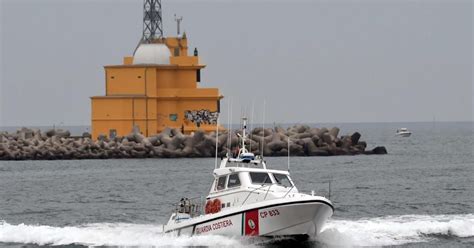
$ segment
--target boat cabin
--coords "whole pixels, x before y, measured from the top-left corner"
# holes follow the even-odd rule
[[[214,213],[219,212],[231,207],[240,206],[265,200],[269,200],[283,197],[291,193],[299,193],[291,179],[288,171],[267,169],[265,163],[261,157],[256,157],[250,153],[236,158],[224,158],[221,162],[221,166],[213,171],[214,179],[209,194],[206,199],[206,213]],[[254,156],[251,160],[248,158]]]
[[[226,167],[221,169],[217,169],[214,171],[215,179],[211,189],[210,194],[216,194],[220,192],[226,191],[240,187],[256,186],[273,185],[279,186],[287,188],[290,187],[294,187],[292,180],[291,180],[287,171],[273,170],[268,170],[264,168],[240,167],[231,167],[226,163]]]

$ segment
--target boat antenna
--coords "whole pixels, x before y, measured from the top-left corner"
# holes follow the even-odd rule
[[[328,194],[329,192],[328,197],[329,201],[331,198],[331,187],[332,179],[330,179],[328,183],[329,183],[329,191]]]
[[[218,159],[218,148],[219,132],[219,113],[217,117],[216,130],[216,140],[215,157],[215,169],[217,169],[218,162],[217,157]]]
[[[231,128],[230,136],[231,134],[230,141],[230,145],[232,148],[232,137],[233,127],[232,129],[233,121],[233,98],[231,101],[230,119],[230,130]]]
[[[229,136],[230,132],[230,98],[229,101],[227,104],[227,123],[228,121],[227,126],[228,126],[227,131],[227,137],[228,135],[227,142],[227,147],[229,150],[227,153],[229,153],[230,150],[230,147],[229,142],[230,134]]]
[[[243,127],[243,119],[242,118],[240,119],[239,128],[241,128]],[[241,105],[241,110],[240,117],[243,117],[244,116],[243,112],[244,113],[243,107]]]
[[[245,145],[246,138],[247,136],[246,132],[247,124],[247,118],[245,117],[242,118],[243,124],[242,139],[242,149],[245,151],[246,150]]]
[[[288,145],[288,167],[287,165],[288,169],[287,167],[288,172],[290,172],[290,138],[288,135],[288,143],[287,141]]]
[[[252,98],[252,112],[250,120],[250,132],[254,131],[253,130],[253,125],[254,109],[254,100],[256,99]],[[249,150],[251,153],[252,149],[252,142],[250,142],[249,146],[250,148]]]
[[[261,155],[263,159],[264,151],[265,134],[265,107],[266,103],[264,98],[263,105],[263,114],[262,129],[263,133],[261,145]]]
[[[233,108],[232,103],[233,99],[231,98],[230,106],[230,110],[229,125],[229,140],[228,138],[229,146],[229,151],[231,155],[232,153],[232,116]]]

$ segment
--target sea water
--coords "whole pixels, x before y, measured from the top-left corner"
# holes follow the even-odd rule
[[[335,206],[335,212],[319,236],[299,245],[307,247],[358,246],[390,246],[413,247],[437,246],[444,247],[474,247],[474,136],[472,123],[407,123],[403,124],[339,124],[342,134],[359,131],[370,147],[381,145],[387,146],[388,155],[321,157],[291,157],[291,174],[300,191],[310,193],[313,189],[318,195],[330,196]],[[181,197],[192,197],[207,194],[211,183],[215,159],[148,159],[108,160],[44,161],[0,161],[0,247],[29,247],[66,245],[70,247],[96,246],[143,247],[223,246],[238,247],[244,246],[269,247],[288,246],[271,240],[256,240],[234,237],[212,236],[179,237],[162,233],[162,229],[175,205]],[[273,168],[287,170],[287,157],[273,158],[267,157],[267,163]],[[396,137],[393,132],[399,127],[408,127],[414,134],[408,138]]]

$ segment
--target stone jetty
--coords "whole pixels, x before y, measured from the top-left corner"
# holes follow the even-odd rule
[[[235,153],[239,140],[238,134],[242,131],[222,131],[216,138],[216,133],[206,133],[202,131],[198,131],[191,134],[184,134],[178,129],[166,129],[159,134],[147,138],[138,132],[133,132],[126,136],[109,139],[104,136],[99,136],[97,140],[93,140],[88,132],[80,136],[72,136],[68,130],[55,129],[42,132],[37,129],[22,128],[14,133],[0,132],[0,160],[49,160],[72,159],[101,159],[124,158],[170,158],[193,157],[215,157],[216,142],[217,137],[218,154],[221,158],[227,153]],[[287,156],[289,148],[291,156],[324,156],[370,154],[387,154],[385,147],[376,147],[372,149],[367,149],[367,143],[360,140],[361,134],[357,132],[349,135],[339,135],[340,130],[336,126],[330,129],[324,128],[314,128],[304,125],[296,125],[286,129],[280,127],[268,128],[256,128],[250,132],[247,147],[252,152],[260,155],[263,146],[263,156]]]

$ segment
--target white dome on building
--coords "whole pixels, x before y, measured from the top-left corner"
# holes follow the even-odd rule
[[[170,58],[171,54],[169,48],[164,44],[141,44],[137,49],[134,55],[133,64],[157,64],[166,65],[170,64]]]

